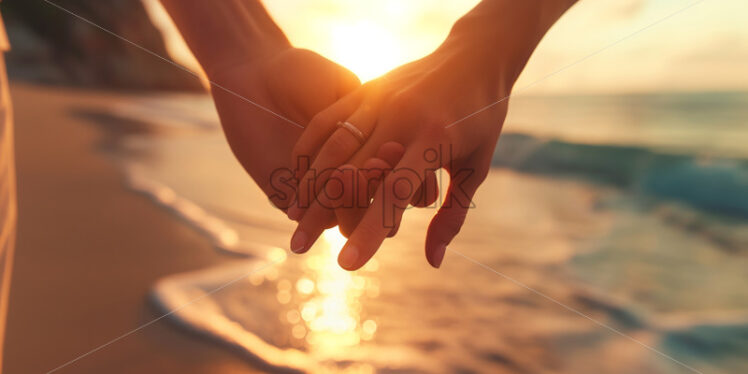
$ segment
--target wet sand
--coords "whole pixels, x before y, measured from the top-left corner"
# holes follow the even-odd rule
[[[157,313],[148,301],[148,291],[158,278],[227,261],[212,248],[209,241],[142,196],[129,191],[122,183],[123,177],[101,148],[110,136],[90,120],[75,113],[102,108],[125,95],[63,88],[51,88],[17,83],[12,85],[16,122],[16,145],[19,185],[19,230],[11,294],[4,368],[6,373],[42,373],[47,372],[158,317]],[[247,361],[223,348],[174,327],[164,318],[61,369],[57,373],[257,373]]]

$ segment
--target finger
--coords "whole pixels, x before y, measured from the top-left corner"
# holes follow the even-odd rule
[[[399,163],[405,152],[405,147],[401,144],[397,142],[388,142],[381,145],[377,151],[376,157],[384,161],[391,166],[395,166]]]
[[[323,231],[329,223],[325,210],[334,209],[341,232],[347,237],[355,228],[363,216],[370,199],[387,171],[400,160],[404,151],[404,147],[397,143],[387,143],[380,148],[378,155],[382,158],[371,158],[361,170],[350,165],[345,165],[332,172],[326,185],[324,193],[317,197],[316,202],[309,210],[313,210],[309,218],[301,220],[298,231],[303,233],[296,237],[297,241],[292,248],[299,248],[303,251],[308,250],[308,246],[302,249],[301,238],[311,241]]]
[[[394,166],[398,164],[406,150],[400,143],[394,142],[388,142],[380,146],[376,157],[366,161],[362,167],[357,186],[346,186],[351,192],[355,191],[355,205],[350,209],[335,209],[341,233],[348,238],[362,218],[369,205],[371,199],[384,178]],[[393,236],[397,231],[398,227],[395,227],[387,236]]]
[[[432,220],[428,228],[425,248],[427,261],[435,268],[440,267],[448,245],[461,230],[468,212],[473,206],[473,197],[477,189],[485,178],[488,167],[480,171],[468,168],[462,168],[450,171],[450,185],[447,192],[444,203]]]
[[[388,175],[392,168],[400,162],[406,149],[400,143],[394,142],[388,142],[381,146],[376,156],[385,161],[387,165],[383,174],[377,175],[376,174],[372,175],[373,181],[368,189],[367,199],[371,199],[384,178]],[[392,237],[399,231],[399,222],[397,222],[387,235],[387,237]],[[363,217],[363,213],[359,219],[359,222]]]
[[[438,197],[439,192],[437,179],[435,171],[430,170],[425,173],[424,183],[421,184],[411,200],[411,204],[415,207],[427,207],[433,204]]]
[[[438,186],[435,173],[430,169],[425,175],[425,182],[419,186],[411,201],[411,205],[419,207],[429,206],[435,202],[438,196]],[[377,157],[386,161],[390,165],[389,170],[399,163],[405,149],[399,142],[389,142],[382,145],[377,153]],[[387,237],[394,237],[400,228],[399,221],[392,229]],[[379,186],[379,183],[372,183],[373,190],[371,189],[368,198],[373,197],[375,189]],[[388,170],[385,175],[390,171]]]
[[[370,158],[361,169],[356,169],[357,173],[357,177],[356,184],[345,185],[342,193],[344,204],[336,204],[335,214],[340,228],[340,232],[346,237],[349,237],[362,218],[370,204],[369,203],[371,197],[383,178],[386,172],[391,168],[390,164],[379,158]],[[326,187],[333,186],[333,189],[335,184],[328,183]]]
[[[305,208],[310,206],[311,202],[322,189],[330,173],[336,168],[346,163],[362,146],[361,140],[348,129],[340,127],[336,130],[322,146],[310,168],[301,179],[297,191],[297,198],[288,211],[289,219],[298,220],[303,216]],[[376,116],[367,105],[363,105],[347,121],[353,125],[364,134],[364,140],[375,125]]]
[[[335,226],[336,222],[334,213],[331,207],[332,202],[323,198],[315,201],[304,216],[300,221],[291,239],[290,247],[293,252],[301,254],[307,252],[325,230]]]
[[[291,240],[291,249],[296,253],[305,253],[309,249],[322,233],[326,229],[332,227],[336,224],[334,209],[345,210],[341,207],[352,204],[348,200],[352,198],[349,191],[355,191],[351,186],[355,187],[354,179],[358,176],[359,170],[351,165],[345,165],[340,168],[332,172],[323,192],[320,193],[304,215],[300,220]]]
[[[342,118],[346,118],[356,111],[360,104],[361,98],[361,94],[355,92],[346,96],[331,106],[319,113],[315,115],[305,128],[298,140],[292,152],[292,163],[296,168],[296,176],[298,180],[305,174],[315,156],[320,148],[330,136],[337,129],[336,124]]]
[[[422,155],[426,147],[418,145],[411,145],[396,168],[391,171],[375,194],[374,202],[367,210],[362,220],[351,235],[338,258],[340,266],[348,270],[355,270],[364,265],[374,254],[392,229],[399,223],[404,211],[416,190],[422,181],[423,172],[428,169],[435,169],[440,166],[423,159]]]

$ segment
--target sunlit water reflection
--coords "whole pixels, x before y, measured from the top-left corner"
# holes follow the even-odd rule
[[[317,352],[324,356],[339,351],[343,348],[356,346],[363,340],[371,340],[376,331],[376,322],[371,319],[364,319],[363,299],[378,296],[378,285],[372,274],[377,269],[377,260],[373,261],[362,271],[354,273],[343,270],[337,264],[336,259],[346,240],[336,229],[325,231],[322,237],[322,241],[315,251],[302,261],[302,276],[295,281],[284,279],[278,282],[278,301],[286,306],[293,299],[298,299],[298,307],[281,314],[292,327],[292,336],[299,341],[305,341],[308,350]]]

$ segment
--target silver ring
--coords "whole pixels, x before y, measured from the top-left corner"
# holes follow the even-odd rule
[[[366,139],[362,131],[360,130],[354,125],[347,121],[340,121],[336,124],[338,128],[344,128],[347,130],[356,137],[359,142],[363,145],[364,144]]]

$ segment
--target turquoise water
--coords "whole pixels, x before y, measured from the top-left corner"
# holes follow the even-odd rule
[[[226,256],[225,266],[170,277],[153,286],[153,302],[165,310],[173,310],[196,298],[202,298],[170,316],[179,327],[192,329],[246,356],[271,371],[286,369],[320,372],[679,373],[684,372],[729,373],[748,372],[748,168],[748,94],[683,94],[585,97],[515,98],[494,159],[494,168],[480,191],[460,237],[451,245],[441,270],[430,269],[423,255],[424,230],[435,209],[409,210],[398,236],[386,242],[370,265],[353,274],[340,270],[334,261],[343,239],[332,230],[305,256],[295,256],[285,250],[294,225],[272,207],[233,158],[218,128],[210,100],[203,96],[153,96],[112,108],[115,114],[170,129],[157,136],[136,135],[123,139],[125,147],[120,157],[131,187],[146,194],[213,239]]]

